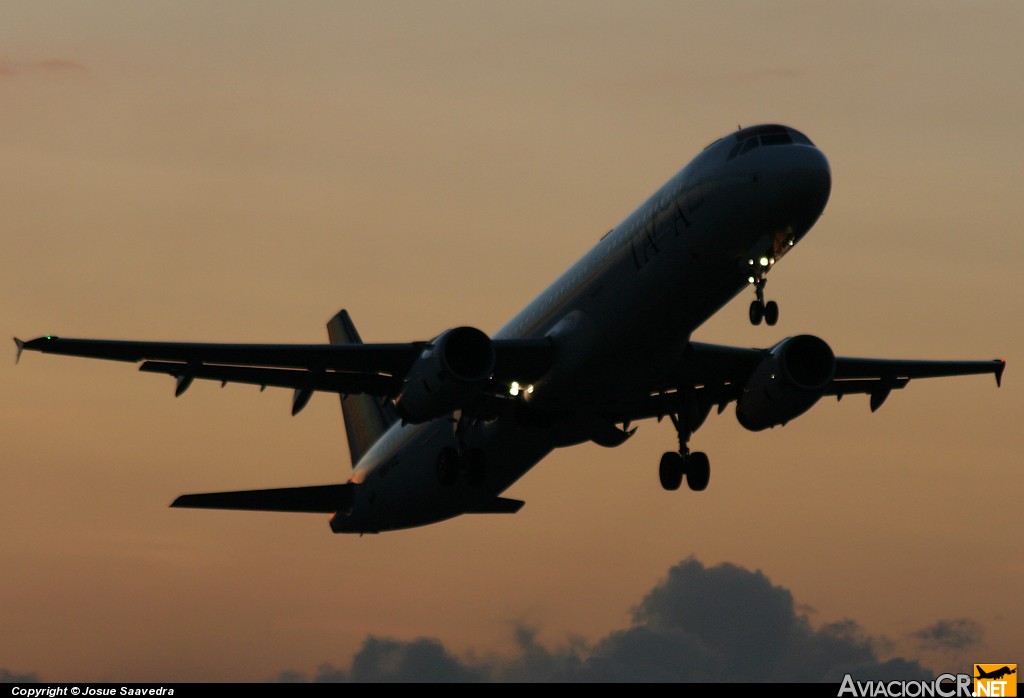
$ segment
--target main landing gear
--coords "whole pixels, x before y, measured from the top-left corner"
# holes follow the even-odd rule
[[[665,490],[674,491],[679,489],[685,476],[688,487],[693,491],[702,491],[706,489],[709,483],[710,475],[710,463],[706,454],[702,452],[690,452],[687,443],[691,434],[690,430],[677,415],[670,415],[679,436],[680,447],[678,452],[666,452],[661,459],[659,469],[659,474],[661,485]]]
[[[759,325],[763,319],[768,326],[773,326],[777,323],[779,316],[779,311],[778,304],[774,301],[765,302],[764,297],[764,287],[766,283],[766,276],[761,276],[753,281],[755,286],[756,300],[751,302],[749,312],[749,318],[752,325]]]
[[[464,474],[469,485],[474,486],[480,485],[484,481],[486,473],[486,456],[483,450],[475,448],[467,448],[465,444],[465,438],[468,431],[472,428],[473,420],[465,414],[461,414],[455,421],[454,435],[457,447],[445,447],[440,450],[435,464],[437,480],[441,485],[450,486],[456,484],[460,475]]]
[[[444,447],[439,453],[436,463],[436,472],[438,483],[447,486],[455,485],[460,475],[464,474],[469,485],[476,486],[483,482],[485,474],[485,453],[479,449],[468,449],[461,453],[456,448]]]
[[[667,452],[661,458],[659,469],[659,474],[661,485],[665,490],[674,491],[680,488],[684,475],[689,489],[695,491],[702,491],[707,488],[710,477],[710,461],[704,452],[685,453]]]

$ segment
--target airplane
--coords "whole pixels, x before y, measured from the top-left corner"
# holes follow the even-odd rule
[[[1008,675],[1015,674],[1016,672],[1016,668],[1012,669],[1008,666],[1004,666],[999,669],[987,672],[979,668],[977,669],[978,673],[977,679],[989,679],[998,680]]]
[[[209,344],[70,339],[50,335],[16,343],[19,358],[23,350],[141,363],[140,371],[174,376],[178,397],[197,379],[292,388],[292,415],[304,408],[314,392],[339,393],[353,470],[347,482],[327,485],[182,495],[172,507],[325,513],[334,533],[374,533],[426,525],[469,513],[516,513],[525,502],[500,495],[554,449],[592,441],[607,448],[621,445],[635,433],[637,420],[668,418],[678,434],[678,447],[662,455],[658,474],[663,489],[704,491],[710,480],[709,458],[688,445],[714,406],[720,414],[733,401],[740,425],[754,432],[783,425],[807,411],[822,397],[867,394],[872,412],[895,390],[918,378],[991,373],[999,386],[1006,362],[893,360],[838,357],[824,340],[808,334],[787,337],[766,348],[740,348],[691,341],[692,332],[748,286],[755,290],[748,321],[776,325],[780,308],[763,294],[768,274],[817,222],[831,194],[831,173],[827,157],[803,133],[781,124],[764,124],[738,130],[714,141],[492,336],[470,326],[451,328],[424,342],[364,344],[345,309],[328,322],[328,344]]]

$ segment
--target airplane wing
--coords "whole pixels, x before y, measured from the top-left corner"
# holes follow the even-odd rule
[[[46,353],[141,363],[140,371],[173,375],[179,383],[175,394],[180,395],[195,378],[289,388],[305,392],[320,391],[347,394],[368,394],[391,398],[397,396],[411,367],[431,343],[426,341],[385,344],[225,344],[125,341],[65,338],[46,336],[28,341],[16,340],[18,357],[25,350]],[[495,362],[492,380],[497,384],[510,380],[528,381],[545,373],[552,358],[552,347],[547,339],[493,339]]]
[[[618,406],[615,416],[627,421],[678,414],[689,406],[692,410],[717,405],[720,413],[729,402],[738,399],[757,369],[771,353],[772,349],[752,349],[692,342],[683,360],[682,377],[674,388],[649,395],[635,404]],[[836,357],[833,377],[820,395],[841,397],[850,394],[865,394],[870,396],[871,411],[877,410],[892,390],[904,388],[912,379],[984,374],[994,374],[998,387],[1005,367],[1004,360],[906,360]]]

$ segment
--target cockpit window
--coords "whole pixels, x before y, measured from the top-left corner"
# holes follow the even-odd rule
[[[745,128],[736,132],[736,136],[737,140],[744,140],[751,137],[778,134],[787,134],[790,130],[785,126],[773,124],[768,124]]]
[[[781,125],[769,124],[741,129],[734,134],[736,142],[729,151],[726,160],[731,160],[752,150],[760,145],[767,146],[783,145],[795,143],[812,146],[814,145],[807,137],[798,131]]]
[[[761,135],[761,144],[767,146],[789,144],[793,142],[789,133],[776,133],[772,134]]]
[[[805,135],[792,129],[790,133],[795,143],[812,146],[815,145]]]

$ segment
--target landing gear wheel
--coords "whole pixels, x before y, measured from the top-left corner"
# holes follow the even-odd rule
[[[659,473],[660,481],[663,488],[668,491],[673,491],[678,490],[681,485],[684,473],[683,462],[682,456],[678,453],[674,452],[665,452],[660,460]]]
[[[687,485],[693,491],[702,491],[706,489],[709,483],[710,475],[710,465],[709,460],[705,453],[701,452],[694,452],[687,457],[685,466]]]
[[[457,480],[462,463],[457,451],[453,448],[442,448],[439,454],[436,465],[436,474],[438,482],[442,485],[449,486],[454,485]]]
[[[766,324],[773,327],[777,322],[779,317],[779,311],[778,304],[774,301],[769,301],[765,304],[763,313]]]
[[[475,486],[482,484],[486,474],[486,461],[484,452],[480,449],[469,449],[464,456],[468,484]]]
[[[759,326],[765,314],[766,308],[759,299],[751,302],[749,310],[749,317],[751,324]]]

